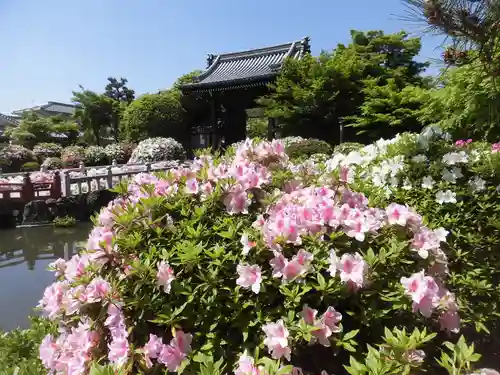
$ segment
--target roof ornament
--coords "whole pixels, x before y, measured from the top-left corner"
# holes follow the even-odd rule
[[[207,68],[211,66],[215,60],[217,56],[214,54],[207,54]]]
[[[307,53],[311,53],[310,42],[310,37],[304,37],[301,42],[302,48],[302,52],[303,54]]]

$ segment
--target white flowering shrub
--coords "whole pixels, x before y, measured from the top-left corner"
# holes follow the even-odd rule
[[[42,162],[47,158],[52,157],[60,157],[62,152],[63,148],[62,146],[55,143],[49,143],[43,142],[45,143],[40,143],[36,145],[33,147],[33,151],[38,160]]]
[[[135,149],[135,145],[131,143],[113,143],[106,146],[104,151],[105,151],[107,157],[110,164],[115,161],[119,164],[124,164],[128,161],[131,156],[134,149]]]
[[[29,149],[20,145],[12,144],[0,149],[0,166],[4,173],[15,172],[19,172],[24,164],[30,162],[36,161],[34,153]]]
[[[151,163],[160,161],[184,159],[186,155],[185,151],[182,145],[172,138],[166,138],[159,137],[155,138],[150,138],[140,142],[134,150],[128,162],[130,164],[143,164],[149,162]]]
[[[84,164],[87,166],[95,166],[104,165],[108,164],[108,160],[106,152],[104,147],[100,146],[88,146],[84,151]]]
[[[41,166],[44,168],[46,168],[48,170],[55,170],[62,169],[63,165],[61,159],[56,157],[47,157],[43,162]]]
[[[452,260],[449,267],[450,286],[459,297],[458,304],[464,321],[480,330],[497,329],[500,306],[500,289],[498,283],[500,272],[500,145],[468,140],[453,141],[437,127],[428,127],[420,134],[404,134],[388,141],[381,141],[345,155],[337,154],[328,162],[328,169],[340,171],[356,190],[365,192],[376,205],[395,202],[409,206],[421,213],[431,228],[443,227],[448,228],[447,250]]]
[[[447,271],[454,267],[457,251],[447,246],[447,235],[453,228],[428,227],[420,215],[405,205],[393,203],[378,208],[363,195],[350,189],[346,170],[328,172],[325,168],[331,161],[318,164],[311,160],[299,166],[291,163],[279,141],[257,143],[245,141],[232,158],[218,159],[207,155],[196,159],[190,168],[180,167],[158,175],[138,174],[129,185],[118,189],[122,194],[98,215],[84,252],[67,261],[59,259],[50,266],[59,279],[46,289],[39,306],[46,317],[61,326],[60,333],[45,336],[40,347],[40,359],[50,374],[86,374],[100,366],[108,366],[101,373],[140,374],[163,374],[170,372],[193,374],[280,375],[290,374],[408,374],[423,371],[430,374],[441,374],[444,367],[452,375],[472,374],[479,356],[457,334],[476,312],[461,309],[463,299]],[[446,351],[440,358],[439,347]]]

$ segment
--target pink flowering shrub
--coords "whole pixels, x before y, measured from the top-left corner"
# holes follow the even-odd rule
[[[61,333],[45,337],[40,348],[40,357],[49,374],[87,374],[93,364],[108,365],[124,374],[182,372],[189,374],[285,375],[291,374],[366,374],[374,366],[384,366],[379,374],[403,374],[419,368],[435,375],[437,348],[447,338],[455,338],[462,327],[458,298],[450,287],[445,229],[426,227],[421,216],[406,205],[392,204],[382,207],[371,206],[366,196],[351,190],[345,180],[350,179],[348,172],[340,179],[329,173],[317,173],[306,165],[291,165],[280,141],[255,143],[248,141],[239,146],[234,157],[221,160],[206,155],[196,159],[191,169],[180,168],[158,175],[140,174],[119,191],[123,194],[100,212],[88,240],[87,250],[68,261],[58,260],[51,267],[58,278],[44,293],[39,306],[47,319],[60,323]],[[467,371],[477,359],[468,352],[459,365]]]
[[[61,156],[62,163],[65,168],[74,168],[78,167],[80,163],[85,159],[85,149],[80,146],[68,146],[63,149]]]

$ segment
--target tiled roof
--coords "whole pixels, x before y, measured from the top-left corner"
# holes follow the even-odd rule
[[[18,118],[11,116],[0,113],[0,118],[5,121],[13,125],[19,125],[20,122]]]
[[[181,88],[185,90],[221,90],[238,87],[249,87],[264,84],[278,74],[285,59],[288,58],[300,59],[305,53],[309,52],[309,38],[305,38],[300,41],[264,48],[234,53],[222,54],[217,56],[209,55],[208,61],[209,65],[206,71],[196,78],[194,83],[182,85]]]

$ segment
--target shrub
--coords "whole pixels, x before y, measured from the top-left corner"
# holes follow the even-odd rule
[[[119,143],[117,144],[110,144],[105,147],[105,152],[107,157],[110,164],[115,160],[119,164],[124,164],[128,161],[131,156],[134,149],[135,149],[135,145],[131,143]]]
[[[314,154],[323,154],[330,155],[332,152],[332,148],[327,142],[315,139],[306,139],[302,141],[292,142],[286,147],[286,151],[289,156],[293,159],[299,158],[308,158]]]
[[[107,155],[105,151],[105,148],[101,146],[90,146],[85,149],[84,154],[84,164],[90,166],[95,166],[106,165],[108,160]]]
[[[21,166],[21,171],[27,172],[32,171],[36,171],[40,169],[40,165],[38,162],[32,161],[34,162],[30,162],[24,163],[22,167]]]
[[[63,149],[60,145],[53,143],[40,143],[36,145],[35,145],[33,149],[33,151],[38,160],[42,162],[47,158],[52,157],[60,157]]]
[[[90,234],[86,251],[67,262],[60,258],[51,265],[59,280],[46,289],[40,305],[45,314],[65,328],[59,336],[46,336],[41,345],[42,359],[48,368],[58,368],[63,373],[72,358],[82,359],[77,370],[95,363],[111,363],[129,373],[156,374],[182,370],[188,374],[258,374],[291,374],[292,368],[277,369],[287,363],[302,367],[306,374],[339,373],[349,364],[351,374],[372,374],[371,369],[380,368],[379,374],[408,374],[418,369],[436,375],[434,357],[445,336],[436,336],[435,331],[456,332],[460,327],[460,317],[456,309],[461,297],[448,292],[448,285],[453,282],[446,274],[448,248],[444,244],[444,228],[427,228],[419,215],[404,205],[392,204],[384,208],[369,206],[365,196],[346,187],[344,174],[326,173],[319,168],[306,170],[289,163],[280,142],[253,144],[249,140],[230,161],[223,163],[206,155],[195,160],[190,170],[180,168],[157,176],[138,174],[128,187],[122,186],[122,195],[101,211]],[[452,352],[440,357],[445,366],[468,369],[477,357],[463,339],[445,346]],[[252,356],[268,370],[258,370]],[[465,322],[472,317],[465,311]]]
[[[364,146],[363,144],[354,142],[344,142],[334,147],[334,153],[337,153],[348,154],[349,152],[358,150]]]
[[[55,170],[62,169],[63,167],[63,165],[61,159],[56,157],[48,157],[50,158],[45,159],[43,163],[42,162],[42,167],[47,169],[50,170]]]
[[[78,167],[80,163],[84,160],[85,156],[85,149],[80,146],[69,146],[65,148],[64,147],[61,157],[62,162],[64,167],[73,168]]]
[[[46,372],[38,357],[39,352],[38,348],[44,336],[50,333],[56,333],[58,329],[46,320],[34,316],[31,320],[31,325],[30,329],[24,330],[17,329],[4,333],[0,332],[0,351],[3,355],[0,355],[0,374],[5,375],[11,374],[26,375],[38,375]]]
[[[375,204],[384,204],[389,201],[407,204],[422,213],[431,227],[443,226],[449,230],[447,245],[449,256],[450,287],[459,297],[460,310],[465,322],[479,328],[494,329],[498,336],[498,316],[500,293],[497,282],[500,278],[500,198],[499,194],[500,174],[500,156],[496,146],[482,142],[451,141],[448,135],[435,127],[428,127],[420,134],[405,134],[388,141],[381,141],[346,155],[337,155],[330,168],[339,163],[351,170],[350,174],[356,188],[367,193]]]
[[[183,119],[183,110],[180,101],[180,95],[178,90],[168,90],[154,94],[146,94],[141,96],[135,100],[126,108],[121,122],[122,132],[127,140],[135,141],[140,141],[152,137],[172,137],[176,139],[183,139],[186,135],[186,128]]]
[[[56,217],[53,222],[54,227],[61,228],[65,228],[74,227],[76,224],[76,220],[74,217],[70,216],[65,216],[63,217]]]
[[[156,138],[150,138],[140,142],[133,152],[128,162],[130,164],[141,164],[149,162],[154,162],[170,160],[177,160],[185,158],[185,151],[181,144],[172,138],[163,138],[160,137]]]
[[[246,134],[248,138],[266,138],[268,134],[268,119],[266,118],[248,118],[246,126]]]
[[[3,172],[18,172],[24,164],[28,162],[35,161],[35,157],[32,151],[22,146],[18,145],[8,145],[0,151],[0,159],[5,161],[4,166]]]

